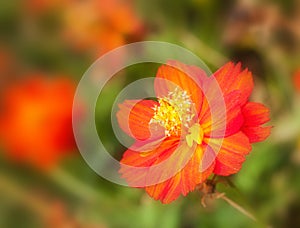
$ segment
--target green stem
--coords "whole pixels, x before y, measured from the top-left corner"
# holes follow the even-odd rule
[[[249,218],[256,222],[257,222],[257,220],[254,216],[253,214],[252,214],[244,208],[233,201],[227,197],[226,198],[225,194],[220,194],[220,197],[219,198],[223,199],[225,201],[233,207]]]

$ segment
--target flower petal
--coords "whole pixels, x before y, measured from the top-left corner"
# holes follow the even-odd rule
[[[248,136],[249,140],[251,143],[258,142],[265,140],[270,134],[271,130],[272,127],[261,127],[260,125],[264,124],[270,120],[270,112],[268,108],[263,105],[259,103],[252,102],[248,102],[243,108],[242,111],[245,121],[243,126],[241,130]]]
[[[242,130],[244,133],[244,134],[248,136],[250,142],[253,143],[264,141],[271,133],[272,126],[263,127],[259,126],[254,126],[256,127],[243,127]]]
[[[120,172],[125,179],[130,187],[140,187],[145,188],[149,195],[155,199],[160,200],[164,203],[168,203],[177,198],[180,194],[184,195],[193,190],[197,185],[205,180],[212,172],[215,163],[213,162],[201,172],[203,152],[206,149],[199,145],[191,148],[184,144],[179,145],[180,139],[175,137],[168,137],[159,146],[148,152],[144,153],[140,153],[130,149],[125,152],[121,161],[121,167]],[[182,159],[182,155],[187,154],[191,152],[191,156],[186,158],[189,160]],[[155,170],[155,167],[162,164],[164,165]]]
[[[245,160],[245,156],[251,151],[251,145],[246,135],[241,132],[239,132],[223,139],[210,139],[209,145],[217,154],[215,167],[213,172],[218,175],[226,176],[232,174],[237,173],[241,169],[242,165]],[[218,149],[221,143],[221,146],[219,150]]]
[[[167,96],[169,92],[175,91],[176,86],[179,86],[182,90],[187,92],[191,96],[191,100],[195,105],[196,110],[198,113],[201,107],[203,94],[201,88],[199,87],[201,78],[207,77],[204,71],[199,68],[195,66],[189,66],[184,64],[177,61],[168,61],[166,65],[162,65],[158,70],[155,81],[154,85],[157,97],[163,97]]]
[[[160,201],[165,204],[169,203],[178,198],[181,194],[184,196],[188,194],[189,192],[194,190],[196,186],[206,180],[212,172],[214,165],[215,164],[211,164],[210,167],[203,172],[200,172],[200,166],[203,155],[203,150],[202,146],[198,146],[195,151],[192,157],[184,168],[174,176],[166,181],[155,185],[146,187],[146,190],[149,195],[155,199]]]
[[[127,100],[122,103],[118,105],[120,109],[117,114],[118,123],[122,130],[130,136],[138,140],[144,140],[150,138],[152,131],[156,129],[150,127],[149,123],[154,114],[154,106],[158,104],[156,101],[150,100],[140,100],[142,101],[134,100]],[[156,126],[158,131],[159,126]]]
[[[200,125],[203,129],[204,133],[206,137],[220,138],[225,137],[237,133],[240,129],[243,123],[244,119],[241,111],[240,104],[240,91],[233,91],[223,97],[223,102],[221,103],[222,98],[218,97],[214,98],[209,105],[206,98],[203,103],[201,112],[199,116]],[[224,107],[222,108],[223,103]]]
[[[241,70],[241,64],[239,63],[235,65],[234,63],[230,62],[229,62],[218,70],[218,71],[214,73],[214,75],[218,82],[225,96],[233,91],[237,90],[241,92],[240,101],[241,105],[245,104],[249,97],[252,91],[253,87],[253,80],[251,72],[246,69],[242,71]]]
[[[252,126],[264,124],[270,120],[270,111],[267,107],[262,104],[253,102],[248,102],[243,108],[242,112],[245,117],[245,121],[244,125],[247,126]]]
[[[180,138],[176,137],[170,137],[163,139],[151,140],[141,141],[136,143],[123,154],[123,157],[120,162],[121,166],[120,171],[119,171],[126,180],[129,186],[134,187],[145,187],[155,182],[154,178],[159,180],[160,175],[163,171],[165,167],[160,167],[156,170],[152,171],[155,164],[158,164],[168,159],[176,149],[178,147]],[[154,176],[158,173],[158,177]],[[146,179],[150,177],[150,180]]]

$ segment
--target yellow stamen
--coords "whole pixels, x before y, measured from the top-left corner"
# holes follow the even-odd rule
[[[174,135],[178,135],[180,134],[181,126],[181,118],[175,107],[171,105],[170,104],[167,100],[163,98],[164,99],[159,99],[159,103],[160,105],[154,110],[156,111],[151,121],[153,123],[157,123],[164,127],[165,129],[165,133],[167,136]]]
[[[190,97],[187,93],[178,87],[173,91],[169,92],[168,96],[158,99],[159,105],[154,107],[155,113],[153,117],[149,123],[157,123],[165,128],[165,135],[168,136],[174,135],[179,136],[183,127],[188,128],[190,127],[190,123],[195,115],[192,113],[194,110],[194,105],[191,101]]]

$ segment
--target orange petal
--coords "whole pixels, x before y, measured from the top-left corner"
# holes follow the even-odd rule
[[[203,155],[203,150],[202,146],[198,146],[194,152],[192,157],[184,168],[174,176],[166,181],[155,185],[146,187],[146,190],[149,195],[155,199],[160,201],[165,204],[169,203],[178,198],[181,194],[185,196],[190,192],[194,190],[196,186],[206,180],[212,172],[214,164],[211,164],[210,167],[203,172],[200,172],[200,166]]]
[[[135,100],[126,100],[123,104],[118,104],[120,109],[117,114],[118,123],[122,130],[130,136],[138,140],[144,140],[150,138],[151,134],[155,128],[151,129],[149,123],[154,114],[154,108],[158,103],[152,100],[143,100],[139,101]],[[157,131],[159,130],[159,126],[157,126]]]
[[[264,140],[270,135],[272,127],[261,127],[260,125],[264,124],[270,120],[270,112],[268,108],[261,104],[259,103],[249,102],[243,107],[242,111],[245,121],[243,126],[241,130],[248,136],[249,140],[251,143],[263,141]]]
[[[271,133],[271,131],[272,127],[270,126],[266,127],[257,126],[253,127],[243,127],[242,130],[244,133],[244,134],[248,136],[250,142],[253,143],[264,141]]]
[[[209,165],[203,172],[201,172],[203,152],[206,149],[201,146],[191,148],[184,144],[179,145],[180,139],[174,137],[165,139],[157,148],[145,153],[140,153],[130,149],[125,152],[121,162],[121,167],[120,172],[123,178],[125,178],[129,186],[145,188],[149,195],[155,199],[160,200],[164,203],[169,203],[177,198],[180,194],[185,195],[189,192],[195,189],[196,185],[204,181],[212,172],[214,166],[214,162]],[[188,152],[192,153],[185,162],[182,156]],[[155,171],[155,168],[162,164],[164,165]],[[166,178],[169,173],[171,175]]]
[[[223,139],[223,142],[221,141],[222,139],[211,139],[210,144],[209,144],[217,154],[215,167],[213,172],[218,175],[226,176],[232,174],[237,173],[241,169],[242,165],[245,160],[245,156],[251,151],[251,145],[246,135],[241,132],[239,132]],[[221,148],[217,152],[218,147],[222,142]]]
[[[203,103],[201,112],[199,116],[200,124],[204,131],[205,136],[208,137],[218,138],[225,137],[237,133],[240,129],[243,123],[243,117],[240,106],[240,91],[233,91],[222,98],[218,97],[213,99],[209,106],[206,98]],[[212,123],[212,117],[215,120]],[[223,102],[219,101],[223,98]],[[225,105],[222,110],[223,103]]]
[[[167,65],[162,65],[158,70],[155,81],[154,85],[157,97],[164,97],[168,95],[168,93],[174,91],[176,86],[178,86],[185,91],[191,96],[191,100],[195,105],[197,112],[199,112],[202,103],[202,99],[203,95],[200,86],[199,88],[200,83],[200,79],[204,77],[207,78],[205,72],[199,68],[194,66],[189,66],[184,64],[177,61],[168,61]]]
[[[119,173],[121,173],[123,178],[127,181],[128,185],[132,187],[144,187],[148,185],[147,177],[150,176],[150,170],[152,166],[168,159],[179,145],[179,138],[175,137],[169,137],[162,141],[161,139],[151,141],[147,140],[143,142],[141,141],[135,144],[123,154],[123,157],[120,162],[121,166]]]
[[[247,101],[252,91],[253,87],[253,80],[251,72],[246,69],[242,71],[241,70],[241,64],[239,63],[235,65],[234,63],[230,62],[229,62],[218,70],[218,71],[214,73],[214,75],[218,82],[225,96],[231,92],[235,90],[237,90],[241,92],[240,103],[242,106]]]
[[[245,121],[244,125],[247,126],[255,126],[263,124],[269,121],[270,119],[270,111],[267,107],[262,104],[253,102],[248,102],[243,108],[242,112],[245,117]]]
[[[157,161],[161,161],[167,158],[170,154],[170,152],[174,151],[178,145],[179,141],[179,138],[175,137],[169,137],[164,140],[151,141],[147,140],[146,139],[146,143],[136,143],[124,153],[121,162],[123,164],[129,165],[137,167],[148,167],[152,165]],[[147,150],[142,149],[147,147]],[[152,142],[152,145],[148,145],[151,144]],[[155,146],[158,145],[159,143],[159,146]]]

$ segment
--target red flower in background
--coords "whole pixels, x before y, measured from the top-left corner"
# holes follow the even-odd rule
[[[35,23],[45,19],[44,16],[53,17],[57,23],[58,33],[64,44],[72,49],[81,52],[87,52],[93,55],[101,55],[115,48],[128,43],[141,40],[145,33],[145,27],[135,11],[133,1],[131,0],[44,0],[30,0],[23,2],[22,7],[25,16],[27,23]],[[38,28],[39,24],[35,25],[30,25]]]
[[[63,12],[63,22],[64,36],[69,44],[79,50],[89,50],[102,54],[112,49],[125,44],[131,41],[139,40],[143,33],[143,26],[140,20],[137,16],[135,12],[131,1],[113,0],[94,0],[80,1],[72,0]]]
[[[4,93],[2,104],[2,109],[0,115],[0,139],[5,151],[7,155],[15,160],[32,164],[40,168],[46,169],[56,164],[59,158],[68,154],[76,148],[72,128],[72,105],[75,88],[74,83],[68,79],[64,78],[47,79],[39,76],[33,76],[28,80],[22,81],[9,87]]]
[[[224,176],[236,173],[240,170],[247,154],[251,151],[251,143],[258,142],[266,139],[270,133],[270,127],[262,127],[261,125],[269,121],[269,109],[261,104],[248,101],[253,88],[252,74],[247,70],[242,71],[240,64],[227,63],[213,75],[221,88],[226,109],[226,129],[222,131],[222,116],[216,118],[213,127],[211,111],[218,111],[218,107],[214,110],[210,108],[215,105],[210,103],[203,91],[194,80],[198,81],[204,88],[205,74],[201,69],[194,66],[190,66],[171,60],[168,65],[164,65],[159,68],[156,77],[154,86],[158,101],[148,100],[136,101],[127,101],[119,105],[120,109],[117,115],[120,127],[128,134],[136,139],[134,145],[125,152],[122,159],[120,172],[130,186],[144,188],[151,197],[164,203],[169,203],[179,197],[181,194],[185,196],[199,184],[204,182],[212,173]],[[210,163],[204,164],[207,160],[205,157],[213,154],[213,158]],[[160,80],[165,79],[171,81],[175,86]],[[184,72],[188,72],[196,77],[191,78]]]
[[[295,87],[295,88],[299,93],[300,91],[300,69],[299,69],[294,73],[293,78],[293,83]]]

